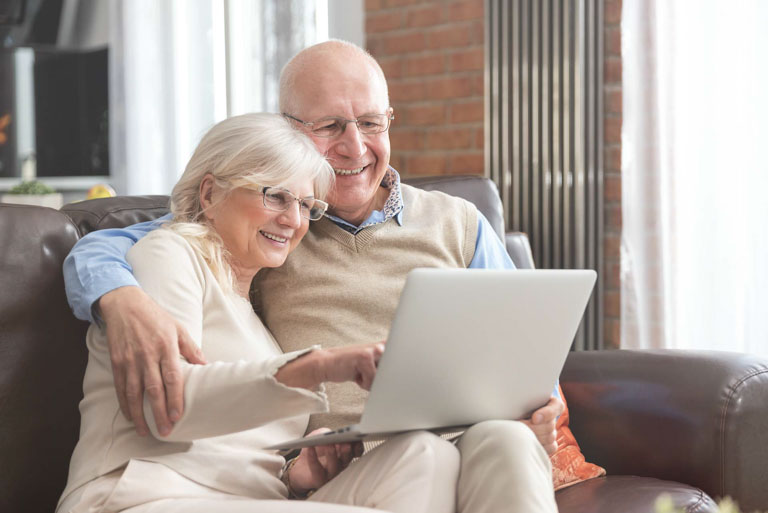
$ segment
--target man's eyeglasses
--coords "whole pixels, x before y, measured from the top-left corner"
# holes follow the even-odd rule
[[[282,113],[285,117],[301,124],[308,129],[311,134],[319,137],[328,138],[339,136],[344,133],[346,126],[350,123],[355,123],[362,134],[377,134],[387,131],[394,116],[393,111],[390,107],[386,113],[382,114],[366,114],[354,119],[349,119],[341,117],[326,117],[310,122],[304,121],[286,113]]]
[[[263,203],[266,208],[275,211],[285,211],[289,209],[295,200],[299,205],[299,210],[301,217],[311,220],[320,220],[328,207],[328,203],[311,197],[300,198],[288,191],[280,188],[263,186],[256,186],[252,188],[263,194]]]

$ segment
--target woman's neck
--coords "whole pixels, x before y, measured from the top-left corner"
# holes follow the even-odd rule
[[[231,265],[235,280],[235,293],[246,299],[250,300],[250,291],[251,283],[254,277],[259,270],[250,268],[246,269],[240,267],[233,263]]]

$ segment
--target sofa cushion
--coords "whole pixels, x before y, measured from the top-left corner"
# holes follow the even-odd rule
[[[574,436],[569,427],[569,412],[567,403],[561,388],[560,395],[565,407],[556,424],[558,448],[555,453],[551,455],[551,461],[553,472],[553,483],[555,491],[585,480],[605,475],[606,471],[601,467],[586,461]]]
[[[61,211],[71,218],[82,236],[92,231],[109,228],[122,228],[138,223],[153,220],[169,213],[170,196],[156,195],[154,196],[123,196],[116,198],[106,198],[90,200],[67,204],[62,207]]]
[[[0,205],[0,322],[0,466],[0,511],[52,512],[66,483],[69,461],[78,436],[80,418],[77,406],[82,396],[82,383],[87,354],[84,342],[87,324],[75,319],[66,302],[61,268],[63,261],[78,237],[75,225],[64,214],[49,208],[15,205]]]
[[[655,511],[655,502],[662,493],[669,495],[676,507],[687,513],[714,513],[718,511],[716,504],[707,494],[697,488],[674,482],[650,478],[631,476],[609,476],[589,480],[556,492],[556,500],[560,513],[649,513]]]

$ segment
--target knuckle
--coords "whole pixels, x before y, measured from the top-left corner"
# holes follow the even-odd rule
[[[181,375],[179,371],[175,369],[167,369],[163,371],[163,381],[168,385],[175,385],[181,382]]]

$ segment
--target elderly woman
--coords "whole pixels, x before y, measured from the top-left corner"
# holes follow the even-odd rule
[[[280,266],[306,233],[310,220],[320,219],[328,205],[321,200],[331,185],[334,172],[308,139],[275,114],[252,114],[231,118],[216,125],[204,136],[171,196],[172,221],[140,240],[127,255],[140,286],[180,321],[211,362],[205,365],[183,364],[185,409],[169,433],[159,433],[146,400],[145,411],[153,436],[139,437],[131,423],[122,416],[115,392],[104,327],[92,324],[87,335],[89,359],[84,380],[80,438],[72,457],[68,481],[57,512],[190,512],[373,511],[360,504],[395,512],[418,511],[452,512],[459,461],[451,446],[433,436],[416,434],[399,437],[350,464],[358,449],[347,444],[305,450],[288,465],[280,454],[260,448],[304,434],[310,413],[328,411],[322,382],[352,381],[369,389],[382,348],[379,343],[328,350],[315,348],[284,354],[252,309],[248,296],[252,279],[261,268]],[[303,497],[311,490],[317,490],[307,501],[287,500]]]

